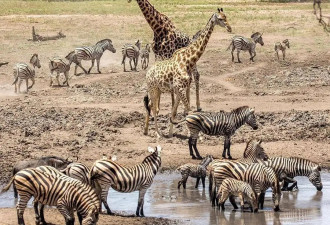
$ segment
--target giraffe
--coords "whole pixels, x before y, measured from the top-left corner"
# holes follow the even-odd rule
[[[210,37],[216,24],[226,28],[228,32],[231,32],[231,28],[224,13],[222,8],[212,15],[204,29],[200,33],[196,40],[187,46],[176,51],[170,59],[156,62],[149,70],[146,75],[149,96],[151,101],[150,105],[145,104],[147,111],[145,122],[144,133],[146,136],[148,133],[148,129],[150,113],[150,108],[151,108],[154,118],[157,136],[160,137],[157,121],[157,117],[159,109],[160,94],[166,92],[174,92],[176,96],[171,115],[171,121],[174,122],[180,100],[182,100],[185,108],[184,112],[187,114],[190,110],[190,103],[188,97],[192,78],[190,75],[191,71],[194,69],[197,62],[203,54]],[[171,137],[173,133],[173,125],[171,122],[169,136]],[[144,102],[149,102],[148,95],[146,101]]]
[[[170,19],[165,15],[156,10],[152,4],[147,0],[136,0],[146,20],[153,31],[154,35],[152,46],[153,51],[155,55],[156,61],[161,60],[168,59],[172,57],[175,51],[181,48],[188,46],[193,40],[186,34],[177,29]],[[201,111],[199,95],[199,79],[200,75],[195,65],[191,71],[189,75],[194,77],[196,90],[196,101],[197,111]],[[175,93],[171,92],[172,102],[172,107],[174,104],[174,94]],[[190,95],[188,95],[188,99],[190,103]],[[128,0],[129,4],[132,0]]]

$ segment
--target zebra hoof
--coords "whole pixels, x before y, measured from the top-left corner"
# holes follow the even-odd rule
[[[232,157],[230,156],[227,157],[229,158],[227,159],[232,160]]]

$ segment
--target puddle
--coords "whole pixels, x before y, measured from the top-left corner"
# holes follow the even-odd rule
[[[229,201],[225,205],[227,209],[223,212],[211,207],[208,194],[208,182],[204,191],[200,183],[199,189],[194,189],[195,179],[188,178],[187,189],[178,191],[177,187],[177,183],[180,179],[180,174],[160,174],[156,176],[154,182],[146,194],[145,198],[144,211],[146,216],[171,218],[172,219],[177,219],[187,224],[246,224],[271,225],[308,224],[316,224],[321,225],[326,224],[330,224],[330,216],[328,217],[330,210],[330,173],[322,173],[323,188],[322,192],[318,192],[306,177],[297,177],[299,190],[295,192],[282,192],[281,212],[276,213],[272,211],[271,191],[266,192],[265,209],[255,214],[247,212],[243,213],[233,211]],[[138,192],[128,193],[120,193],[110,190],[108,198],[108,202],[111,209],[115,212],[123,212],[126,214],[134,214],[137,206]],[[0,208],[9,207],[15,207],[15,202],[12,190],[0,196]],[[31,208],[31,201],[29,206]]]

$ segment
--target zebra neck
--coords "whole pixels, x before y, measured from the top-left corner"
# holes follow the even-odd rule
[[[174,25],[168,17],[157,10],[155,8],[148,0],[137,0],[137,2],[146,20],[153,31],[155,36],[163,35],[165,30],[172,30],[176,29]]]
[[[245,113],[241,113],[237,114],[236,113],[232,113],[230,114],[231,120],[235,123],[233,124],[236,129],[237,129],[242,126],[245,122],[246,121],[246,117]]]

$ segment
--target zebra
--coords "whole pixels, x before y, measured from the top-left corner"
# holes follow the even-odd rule
[[[137,41],[134,45],[130,44],[125,44],[122,48],[122,54],[123,58],[122,60],[122,64],[124,67],[124,72],[126,72],[125,63],[126,57],[129,58],[129,62],[131,70],[133,71],[133,70],[137,71],[137,66],[140,52],[141,44],[139,40],[137,40]],[[133,59],[134,66],[134,70],[131,63]]]
[[[151,154],[144,159],[142,163],[136,165],[131,167],[126,167],[119,164],[111,160],[97,160],[94,164],[91,169],[89,178],[91,183],[95,181],[101,186],[102,191],[101,196],[101,200],[106,208],[108,214],[112,214],[112,213],[107,203],[107,198],[108,192],[110,187],[117,191],[126,193],[135,191],[139,190],[139,195],[138,204],[136,212],[136,216],[144,216],[143,208],[144,202],[144,196],[147,190],[151,186],[153,179],[161,165],[161,147],[157,146],[156,148],[148,147],[148,150]]]
[[[89,176],[90,170],[85,164],[81,163],[70,163],[65,169],[61,170],[61,172],[70,177],[78,180],[82,182],[82,183],[89,184]]]
[[[26,84],[26,92],[28,92],[28,90],[32,88],[35,83],[35,67],[39,68],[40,69],[41,68],[40,61],[38,57],[38,54],[34,53],[36,54],[33,54],[30,60],[30,64],[33,66],[33,70],[31,67],[24,63],[17,63],[13,69],[14,81],[12,85],[16,84],[15,85],[15,93],[17,93],[17,81],[18,83],[18,91],[20,94],[20,87],[23,79],[24,80],[25,78]],[[31,79],[32,83],[31,86],[28,86],[28,79]]]
[[[200,112],[192,113],[185,117],[185,119],[177,123],[171,122],[173,124],[177,124],[186,121],[186,124],[190,132],[190,136],[188,142],[190,154],[192,157],[192,159],[200,159],[202,158],[199,153],[197,147],[197,139],[200,131],[205,134],[215,136],[222,135],[220,136],[225,136],[224,149],[222,155],[223,158],[226,158],[226,149],[227,151],[227,155],[229,159],[232,159],[230,152],[230,146],[231,144],[230,139],[237,129],[245,123],[251,126],[254,130],[258,129],[256,118],[254,114],[255,110],[247,106],[243,106],[230,111],[232,112],[227,112],[221,111],[217,113]],[[193,148],[197,155],[195,156],[193,152]]]
[[[53,167],[49,166],[38,166],[40,167],[36,167],[36,170],[44,172],[49,174],[53,176],[61,178],[69,182],[75,186],[76,187],[81,188],[87,191],[91,197],[90,201],[99,208],[99,199],[96,193],[100,191],[100,190],[96,182],[95,185],[95,190],[93,191],[91,186],[87,183],[80,180],[75,177],[70,177]],[[43,224],[47,224],[44,218],[44,205],[41,205],[39,214],[41,223]],[[38,203],[36,200],[34,203],[34,207],[36,212],[38,211]],[[78,217],[81,225],[82,218],[78,211]]]
[[[256,44],[259,43],[262,47],[264,44],[262,37],[263,34],[257,32],[253,34],[252,33],[251,38],[246,38],[242,36],[239,36],[237,35],[233,37],[230,44],[227,49],[227,51],[232,47],[231,53],[232,55],[232,62],[234,62],[234,50],[237,49],[237,53],[238,63],[241,63],[239,56],[240,51],[249,51],[250,55],[250,61],[254,62],[253,61],[255,60],[253,60],[256,55],[256,50],[255,52]]]
[[[97,223],[98,219],[98,207],[91,200],[91,194],[95,194],[93,189],[87,190],[74,185],[65,179],[50,174],[34,168],[30,168],[19,171],[2,190],[2,192],[8,191],[12,182],[16,185],[20,197],[17,206],[18,225],[25,225],[24,221],[23,214],[29,200],[34,196],[34,202],[38,202],[44,205],[56,206],[57,208],[64,217],[67,225],[74,224],[73,208],[80,214],[82,221],[82,225],[93,225]],[[36,217],[36,223],[39,219],[38,210],[35,211]]]
[[[281,191],[291,191],[295,187],[297,187],[297,181],[292,178],[299,176],[304,176],[308,177],[311,183],[315,186],[318,191],[321,191],[323,187],[320,174],[321,168],[319,165],[309,160],[297,157],[273,157],[269,158],[265,165],[273,169],[277,175],[279,179],[284,179],[285,183]],[[289,188],[288,183],[293,183]]]
[[[264,199],[265,194],[266,190],[270,187],[272,188],[272,198],[274,205],[274,211],[279,211],[279,207],[281,195],[281,191],[278,178],[272,168],[266,166],[262,164],[256,163],[247,163],[227,161],[219,163],[215,166],[213,165],[210,171],[209,177],[209,181],[210,199],[214,207],[216,200],[216,190],[222,183],[224,179],[228,178],[232,178],[243,181],[249,183],[258,195],[259,203],[260,207],[259,208],[263,209]],[[236,210],[238,208],[232,195],[229,200]]]
[[[199,164],[195,164],[189,163],[182,165],[176,169],[181,173],[182,178],[181,179],[178,183],[178,188],[179,190],[182,183],[184,190],[186,187],[186,183],[189,176],[195,178],[197,178],[195,188],[198,188],[199,183],[200,179],[202,180],[203,188],[205,188],[205,178],[207,174],[206,173],[206,168],[210,162],[211,163],[213,160],[213,156],[211,155],[207,155]]]
[[[146,70],[148,68],[149,62],[149,56],[151,51],[150,46],[150,44],[146,44],[145,48],[140,51],[141,61],[141,66],[143,70]]]
[[[116,53],[116,49],[114,48],[111,40],[109,39],[104,39],[100,41],[99,41],[93,46],[83,47],[79,47],[75,49],[74,54],[75,52],[76,62],[75,70],[74,74],[76,75],[77,68],[78,66],[83,70],[85,74],[89,74],[94,64],[96,58],[98,74],[99,73],[101,73],[100,68],[99,70],[100,59],[102,56],[105,50],[108,50],[112,52],[112,53]],[[91,60],[92,64],[88,71],[87,71],[82,67],[81,62],[83,60]]]
[[[241,210],[243,213],[244,209],[244,201],[249,201],[250,205],[251,212],[258,212],[258,206],[257,195],[253,188],[248,183],[231,178],[226,178],[222,183],[219,188],[219,190],[217,194],[218,204],[219,209],[221,205],[221,210],[225,210],[224,204],[226,200],[227,200],[229,196],[238,196],[240,199]]]
[[[283,43],[279,42],[276,42],[274,48],[278,59],[279,61],[279,56],[278,51],[282,51],[283,59],[284,61],[285,59],[285,55],[286,47],[289,48],[290,48],[290,44],[288,39],[286,39],[281,42]]]
[[[315,8],[316,4],[319,9],[320,15],[320,20],[322,17],[321,4],[321,0],[314,0],[313,5],[314,13],[316,16],[316,6]]]
[[[50,78],[50,87],[51,87],[53,83],[52,76],[53,78],[53,73],[54,71],[57,73],[56,78],[58,85],[59,86],[60,86],[59,77],[60,73],[63,73],[65,77],[65,80],[63,84],[69,86],[68,79],[69,81],[69,73],[72,62],[77,62],[76,56],[74,53],[74,51],[72,51],[64,59],[57,57],[53,57],[52,59],[48,59],[50,60],[49,65],[50,73],[51,71]]]

